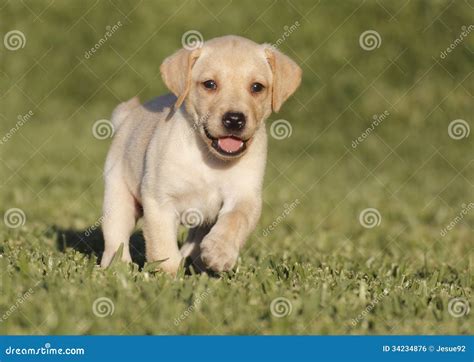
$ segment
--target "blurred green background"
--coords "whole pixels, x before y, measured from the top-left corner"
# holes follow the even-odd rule
[[[473,64],[474,58],[473,1],[365,1],[76,1],[3,1],[0,6],[0,30],[4,42],[0,46],[0,137],[9,136],[0,143],[1,176],[0,201],[2,215],[15,207],[24,211],[24,225],[10,227],[4,221],[1,230],[2,291],[0,297],[1,333],[24,334],[165,334],[169,333],[254,334],[441,334],[472,333],[472,313],[468,310],[472,292],[474,210],[468,207],[474,201],[473,136]],[[161,61],[181,46],[182,35],[191,29],[200,32],[205,40],[230,33],[244,36],[258,42],[275,43],[284,36],[279,48],[301,65],[304,73],[302,86],[277,115],[272,115],[266,125],[282,118],[291,123],[291,136],[280,140],[270,137],[262,219],[243,251],[236,271],[217,277],[181,274],[176,280],[162,274],[118,264],[105,271],[95,267],[102,240],[98,229],[89,236],[87,230],[100,218],[103,189],[102,167],[110,141],[94,138],[92,130],[95,121],[108,118],[115,105],[138,94],[143,101],[166,92],[158,71]],[[367,229],[358,221],[362,210],[374,207],[380,215],[379,224]],[[362,49],[359,36],[369,29],[379,34],[374,50]],[[352,143],[373,123],[373,115],[390,114],[355,148]],[[114,312],[99,318],[93,307],[98,298],[108,298]],[[24,35],[17,50],[7,49],[6,35],[16,29]],[[88,58],[85,53],[100,42],[108,28],[121,23],[117,30]],[[140,234],[135,235],[135,259],[142,262],[143,243]],[[450,123],[462,119],[460,137],[449,137]],[[281,317],[271,303],[282,299],[285,305]],[[284,32],[297,22],[296,30],[286,37]],[[452,312],[454,302],[461,306],[461,313]],[[299,204],[281,217],[296,199]],[[465,26],[468,34],[456,43]],[[449,232],[442,230],[457,219]],[[453,43],[452,52],[441,55]],[[264,232],[275,221],[274,230]]]

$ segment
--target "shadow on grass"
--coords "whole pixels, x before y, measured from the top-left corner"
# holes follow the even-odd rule
[[[53,227],[56,235],[56,241],[58,249],[63,252],[67,249],[71,248],[83,254],[91,256],[96,255],[99,264],[104,250],[104,240],[101,228],[93,230],[89,229],[80,230],[70,229],[64,229],[56,227]],[[130,238],[130,251],[133,262],[137,264],[142,268],[145,262],[145,243],[143,235],[141,231],[135,231]]]
[[[54,226],[52,227],[56,236],[57,247],[61,252],[65,252],[69,248],[73,249],[83,254],[90,256],[96,256],[99,264],[104,250],[104,240],[102,230],[100,229],[91,230],[91,228],[82,230],[70,229],[65,229]],[[143,269],[146,261],[145,250],[145,240],[141,231],[135,231],[130,238],[130,250],[132,261],[138,265],[140,269]],[[188,258],[186,258],[184,266],[186,275],[197,274],[201,273],[203,271],[192,267],[192,261]],[[217,277],[218,274],[211,271],[206,272],[211,276]]]

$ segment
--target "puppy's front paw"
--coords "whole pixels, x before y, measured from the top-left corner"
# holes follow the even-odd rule
[[[157,267],[157,270],[160,270],[165,272],[173,276],[176,276],[180,266],[182,260],[183,259],[179,257],[177,258],[171,258],[165,259],[161,262],[159,264]]]
[[[238,255],[238,249],[233,242],[226,240],[223,238],[210,235],[201,242],[201,258],[206,267],[216,272],[227,271],[231,270],[237,261]]]
[[[106,250],[102,255],[101,264],[100,264],[102,268],[107,268],[111,263],[115,255],[115,252],[111,252]],[[131,263],[132,261],[130,254],[128,250],[125,250],[121,256],[121,260],[128,263]]]

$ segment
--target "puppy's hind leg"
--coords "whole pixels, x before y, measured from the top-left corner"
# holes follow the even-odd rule
[[[135,200],[123,181],[118,176],[115,180],[111,177],[106,181],[103,212],[103,223],[102,227],[104,237],[105,247],[101,262],[101,267],[107,267],[110,263],[114,255],[122,244],[124,245],[122,256],[123,261],[131,262],[131,257],[129,249],[129,239],[137,222],[138,213]]]

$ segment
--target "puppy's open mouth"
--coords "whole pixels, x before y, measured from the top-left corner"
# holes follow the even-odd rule
[[[242,140],[241,138],[231,135],[217,138],[212,136],[204,126],[204,131],[206,136],[211,142],[211,146],[220,154],[226,156],[237,156],[241,154],[245,151],[247,142],[249,140]]]

